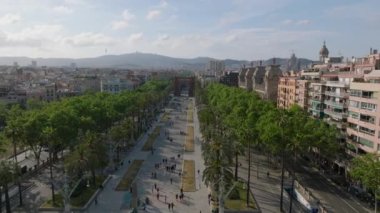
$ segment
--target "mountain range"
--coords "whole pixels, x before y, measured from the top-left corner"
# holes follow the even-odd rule
[[[77,67],[102,68],[129,69],[153,69],[157,70],[162,69],[176,69],[199,70],[204,70],[208,62],[215,59],[208,57],[199,57],[190,59],[170,57],[156,54],[135,52],[137,53],[132,53],[117,55],[107,55],[91,58],[82,58],[78,59],[66,58],[40,58],[18,57],[0,57],[0,65],[12,65],[15,61],[21,66],[30,66],[32,61],[36,61],[38,66],[63,67],[69,66],[73,63],[75,63]],[[255,66],[259,61],[248,61],[244,60],[224,59],[226,68],[231,69],[237,69],[244,65],[250,65],[252,62]],[[276,64],[280,64],[283,68],[286,67],[287,61],[289,59],[283,58],[276,58]],[[299,58],[301,67],[309,65],[312,61],[308,59]],[[262,61],[264,65],[272,64],[272,59]]]

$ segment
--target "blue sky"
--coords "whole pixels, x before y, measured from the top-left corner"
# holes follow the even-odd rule
[[[187,58],[202,56],[207,56],[222,59],[227,58],[253,60],[274,57],[288,57],[293,50],[298,57],[317,59],[320,47],[325,39],[332,56],[359,57],[369,54],[369,47],[380,48],[380,13],[378,9],[378,0],[331,0],[327,1],[305,0],[0,0],[0,56],[59,57],[92,57],[106,54],[121,54],[139,51]]]

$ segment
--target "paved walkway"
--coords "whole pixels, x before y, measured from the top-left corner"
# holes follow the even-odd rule
[[[154,153],[140,151],[147,138],[147,134],[141,139],[135,147],[133,151],[124,160],[124,164],[113,176],[113,177],[98,196],[98,205],[93,204],[89,209],[89,212],[130,212],[128,202],[129,192],[122,192],[114,190],[120,180],[128,168],[128,162],[137,159],[145,160],[135,181],[138,189],[138,197],[143,202],[147,196],[152,203],[146,207],[146,212],[210,212],[210,207],[207,200],[208,190],[203,184],[201,180],[202,177],[196,173],[196,186],[197,190],[194,192],[184,192],[185,196],[183,200],[176,200],[175,194],[180,194],[181,180],[179,172],[183,173],[182,166],[184,159],[195,160],[195,170],[203,171],[204,167],[201,155],[201,148],[200,141],[195,140],[195,152],[184,153],[185,136],[179,133],[181,131],[186,132],[187,118],[187,112],[186,108],[190,101],[194,102],[193,98],[176,97],[177,101],[181,106],[177,108],[166,108],[165,110],[171,119],[167,122],[160,122],[161,119],[153,125],[149,132],[151,132],[158,125],[162,126],[160,135],[157,139],[154,145],[155,150]],[[194,113],[195,138],[199,138],[199,131],[196,113]],[[177,169],[172,173],[166,171],[166,165],[175,165]],[[174,204],[174,209],[169,211],[168,204],[169,202]],[[154,183],[159,189],[159,199],[157,199],[157,190],[154,189]],[[152,178],[152,172],[157,172],[157,179]],[[161,160],[165,158],[169,160],[165,165]],[[160,168],[156,169],[155,164],[161,163]],[[172,142],[166,139],[169,135],[173,140]],[[167,137],[166,132],[170,133]]]

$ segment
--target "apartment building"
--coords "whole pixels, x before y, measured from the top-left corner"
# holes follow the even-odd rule
[[[349,154],[353,155],[365,153],[373,153],[375,152],[380,153],[380,111],[379,107],[380,103],[380,70],[374,70],[368,74],[364,75],[364,81],[355,81],[350,84],[349,105],[349,112],[347,133],[348,135],[348,146],[347,146]]]
[[[298,77],[293,74],[287,72],[287,76],[280,77],[278,85],[278,91],[277,106],[280,108],[287,109],[291,107],[293,105],[297,103],[296,94],[297,82],[297,78]]]

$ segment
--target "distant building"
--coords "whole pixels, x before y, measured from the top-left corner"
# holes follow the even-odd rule
[[[206,73],[209,75],[221,76],[225,70],[225,65],[224,61],[218,60],[210,60],[207,65],[206,69]]]
[[[229,71],[231,72],[225,72],[223,76],[222,75],[219,82],[226,85],[234,87],[238,87],[239,79],[239,72],[235,71],[235,72],[233,71]]]
[[[125,79],[121,79],[117,78],[118,79],[102,79],[101,82],[101,92],[116,93],[118,93],[125,90],[130,90],[134,89],[134,83],[129,80]]]
[[[328,58],[329,54],[329,51],[326,46],[326,42],[324,41],[323,45],[319,53],[319,56],[320,62],[324,63],[326,58]]]
[[[31,67],[36,68],[37,68],[37,61],[34,61],[34,59],[31,63]]]
[[[294,53],[293,52],[287,63],[287,70],[285,71],[300,71],[300,62],[298,58],[296,57]]]
[[[72,91],[80,94],[87,91],[98,92],[100,91],[100,79],[98,76],[82,75],[80,76],[75,76],[72,81],[71,86]]]

